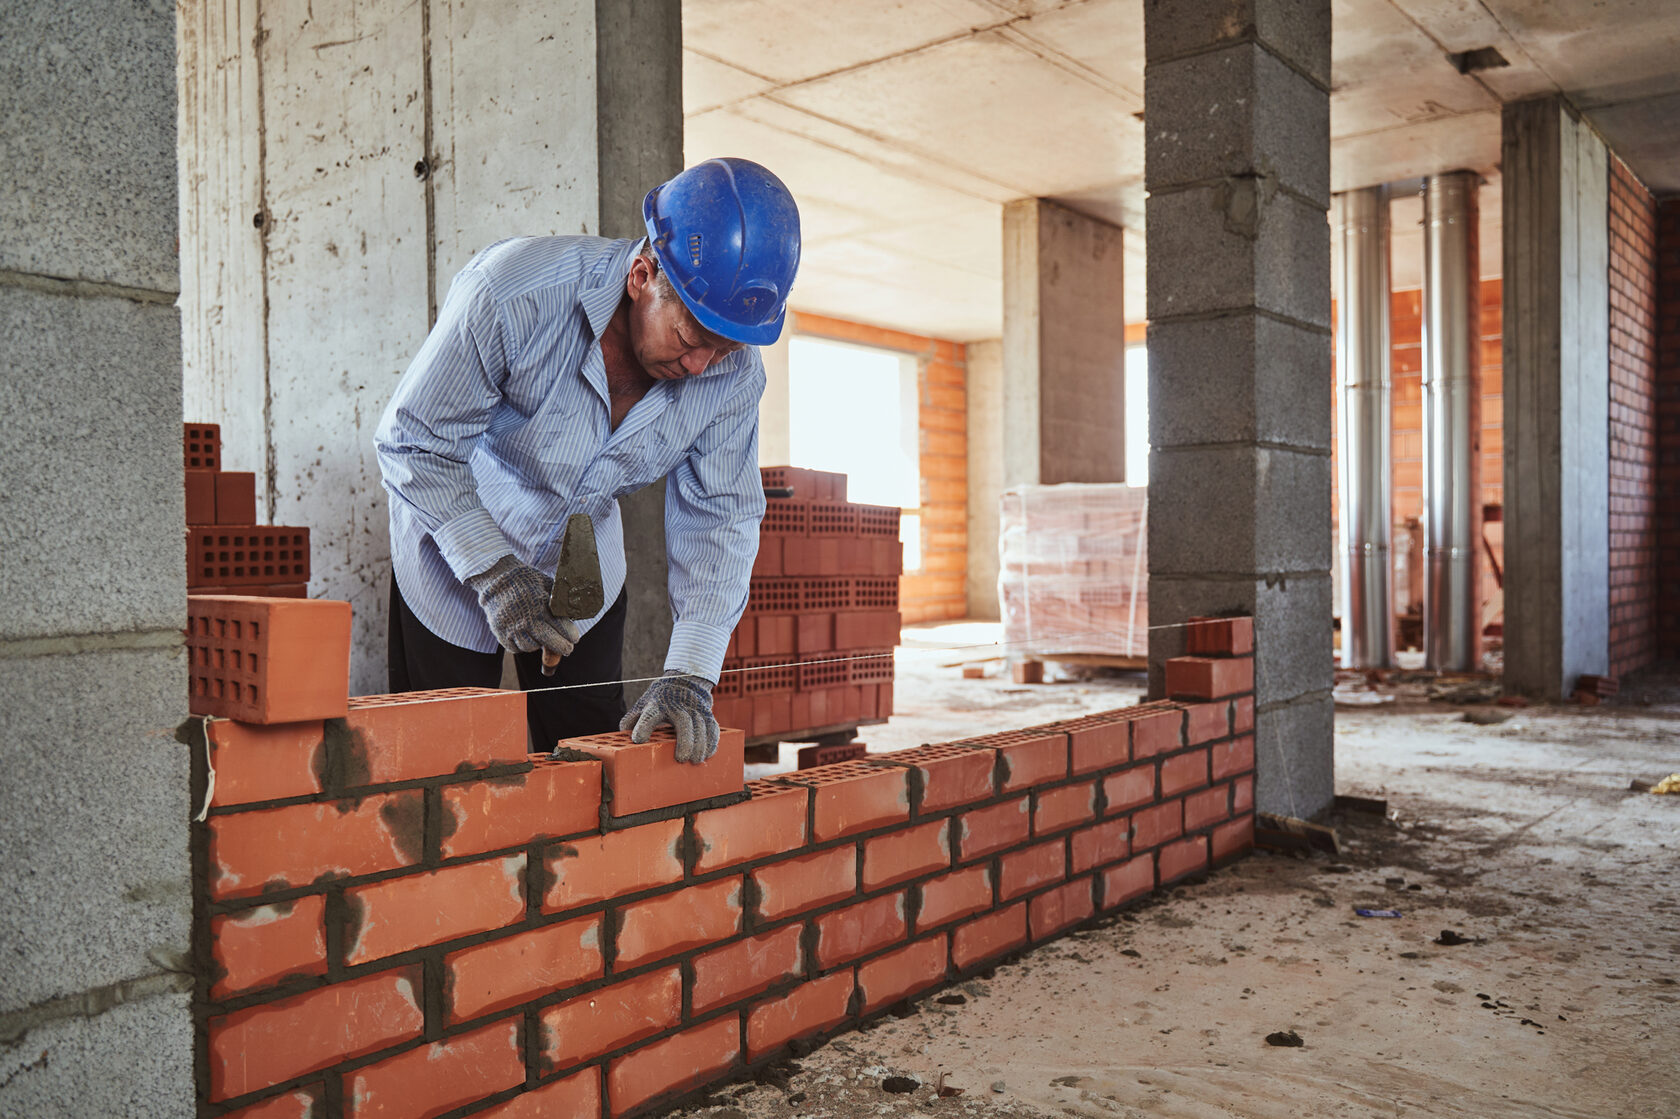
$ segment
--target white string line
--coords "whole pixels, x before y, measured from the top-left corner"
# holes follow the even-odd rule
[[[205,742],[206,762],[208,774],[207,785],[202,806],[197,814],[193,818],[195,822],[205,822],[208,816],[215,791],[216,772],[213,760],[209,729],[211,722],[215,720],[215,716],[206,715],[202,717],[202,730]]]

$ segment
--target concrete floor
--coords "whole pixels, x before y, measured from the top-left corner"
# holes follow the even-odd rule
[[[1618,706],[1526,708],[1491,726],[1465,721],[1465,713],[1504,710],[1409,699],[1337,710],[1337,789],[1389,799],[1390,817],[1347,815],[1338,821],[1346,848],[1339,859],[1262,854],[998,968],[991,978],[960,985],[961,1006],[923,1000],[912,1015],[840,1037],[759,1082],[729,1086],[677,1113],[693,1119],[967,1115],[1004,1119],[1059,1115],[1257,1119],[1288,1116],[1647,1117],[1680,1115],[1680,879],[1680,799],[1631,791],[1630,784],[1680,770],[1680,668],[1671,665],[1626,682]],[[952,663],[987,651],[939,649],[986,639],[984,626],[909,629],[896,692],[900,715],[868,736],[872,749],[896,748],[1128,702],[1142,691],[1137,678],[1017,688],[995,678],[965,682]],[[888,1075],[910,1076],[922,1086],[905,1095],[884,1092]],[[1305,1042],[1298,1048],[1269,1047],[1265,1035],[1293,1029]],[[1399,919],[1359,919],[1354,906],[1401,909]],[[1446,928],[1471,940],[1451,947],[1434,942]],[[961,1095],[936,1096],[940,1076]]]

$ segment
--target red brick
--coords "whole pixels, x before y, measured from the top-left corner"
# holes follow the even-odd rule
[[[190,592],[202,587],[252,587],[278,584],[305,583],[310,579],[310,530],[304,527],[243,525],[239,526],[187,526],[187,585]]]
[[[1117,717],[1083,721],[1080,725],[1070,726],[1068,731],[1072,774],[1079,775],[1123,764],[1130,760],[1130,720]]]
[[[526,857],[520,854],[399,877],[344,891],[350,917],[345,963],[354,966],[412,949],[509,926],[524,919],[526,912],[524,881]]]
[[[420,969],[402,968],[335,983],[297,996],[212,1018],[207,1024],[210,1100],[217,1101],[256,1091],[351,1058],[363,1056],[420,1036],[424,1021],[420,1005]]]
[[[1018,843],[1029,836],[1031,823],[1029,797],[1022,796],[1000,804],[970,811],[960,817],[957,834],[960,861],[966,861]]]
[[[1160,793],[1162,797],[1170,797],[1189,789],[1208,784],[1209,762],[1209,751],[1204,747],[1164,759],[1161,763],[1160,778]]]
[[[749,1059],[754,1059],[795,1038],[813,1036],[837,1026],[848,1017],[854,982],[853,972],[849,969],[802,984],[784,996],[756,1004],[747,1015],[746,1033]]]
[[[1221,738],[1229,734],[1229,722],[1228,701],[1210,703],[1186,704],[1186,741],[1188,745],[1197,745]]]
[[[256,524],[255,473],[243,472],[218,471],[213,475],[215,524],[230,526],[246,526]]]
[[[566,1068],[594,1058],[679,1024],[682,1010],[682,982],[680,970],[673,966],[616,983],[538,1011],[539,1048],[538,1067],[546,1072]]]
[[[423,793],[414,790],[353,800],[304,804],[215,816],[209,819],[209,873],[211,896],[218,899],[253,896],[266,891],[306,886],[322,880],[376,873],[416,864],[422,859]]]
[[[324,747],[324,722],[313,720],[265,725],[214,719],[207,724],[211,767],[215,775],[210,803],[216,807],[319,794],[323,790],[318,772]]]
[[[1107,820],[1098,825],[1075,832],[1071,840],[1071,872],[1076,874],[1125,857],[1129,854],[1130,821],[1126,816]]]
[[[812,795],[813,842],[821,842],[893,824],[902,824],[908,820],[909,808],[907,770],[894,767],[878,767],[862,760],[837,764],[778,777],[781,783],[809,787]]]
[[[1069,775],[1069,761],[1067,735],[1055,732],[1043,733],[1016,732],[1010,741],[999,743],[996,748],[1001,756],[1003,765],[1001,791],[1005,793],[1064,779]]]
[[[185,523],[190,526],[215,524],[215,475],[213,471],[189,469],[184,471],[185,487]]]
[[[1254,819],[1251,813],[1220,825],[1211,832],[1212,857],[1216,862],[1242,853],[1252,848],[1254,840]]]
[[[233,1111],[222,1113],[226,1119],[314,1119],[325,1114],[325,1090],[323,1085],[317,1083]]]
[[[773,920],[853,896],[857,891],[857,853],[854,846],[849,845],[824,851],[797,856],[761,866],[748,873],[759,894],[755,913],[760,919]]]
[[[1181,709],[1168,707],[1164,708],[1151,704],[1132,719],[1132,755],[1134,759],[1141,759],[1178,749],[1185,744],[1183,734],[1184,716]]]
[[[740,792],[744,784],[744,732],[730,728],[722,731],[717,752],[704,764],[694,765],[675,761],[675,734],[669,726],[655,730],[647,744],[631,744],[628,733],[615,732],[565,740],[559,745],[594,756],[603,763],[605,796],[613,816],[624,816],[654,809],[667,808]]]
[[[733,1065],[740,1055],[740,1020],[735,1016],[726,1016],[707,1024],[687,1030],[618,1058],[611,1063],[608,1075],[608,1089],[612,1117],[620,1116],[659,1096],[678,1093],[711,1079]]]
[[[952,936],[951,959],[955,969],[963,970],[1006,953],[1025,944],[1027,940],[1027,906],[1024,901],[957,927]]]
[[[905,893],[899,892],[855,904],[823,915],[815,921],[818,932],[817,963],[824,969],[846,962],[904,939],[907,934]]]
[[[1253,810],[1253,776],[1244,776],[1233,782],[1232,810],[1233,815]]]
[[[556,923],[459,950],[445,957],[444,985],[446,1010],[452,1022],[460,1022],[519,1004],[604,975],[600,915],[590,916]]]
[[[1107,814],[1125,811],[1154,802],[1156,798],[1156,766],[1152,762],[1140,765],[1134,765],[1119,773],[1104,779],[1102,785]]]
[[[872,760],[875,765],[907,764],[921,772],[921,790],[917,806],[917,813],[936,812],[988,799],[995,795],[996,754],[992,751],[939,743],[896,752]]]
[[[1216,745],[1212,749],[1212,778],[1217,781],[1236,774],[1252,771],[1254,767],[1254,738],[1251,733]]]
[[[799,849],[807,842],[808,791],[758,779],[745,785],[751,798],[736,805],[699,812],[694,817],[694,829],[701,849],[694,869],[699,874],[723,867]]]
[[[585,1119],[596,1119],[601,1112],[601,1071],[592,1067],[567,1077],[540,1085],[514,1097],[501,1105],[473,1113],[473,1119],[556,1119],[575,1116]]]
[[[1000,860],[999,881],[999,898],[1007,901],[1046,884],[1060,880],[1067,875],[1066,842],[1058,838],[1023,850],[1003,855]]]
[[[1195,872],[1208,869],[1208,845],[1206,836],[1190,836],[1162,847],[1157,854],[1159,881],[1163,886]]]
[[[358,1070],[347,1079],[345,1115],[349,1119],[400,1115],[426,1119],[524,1083],[525,1073],[518,1018],[506,1018],[481,1029],[413,1049]]]
[[[857,982],[863,996],[862,1011],[867,1013],[943,982],[947,973],[949,949],[946,935],[941,934],[923,939],[858,966]]]
[[[620,927],[617,933],[615,967],[628,968],[682,951],[722,941],[740,932],[742,927],[741,878],[731,877],[682,890],[623,907],[620,911]]]
[[[767,614],[745,620],[756,625],[754,655],[760,657],[792,656],[796,649],[796,617],[790,614]]]
[[[1037,793],[1033,816],[1033,835],[1044,835],[1094,820],[1096,816],[1096,783],[1066,786]]]
[[[1185,627],[1186,651],[1195,656],[1216,656],[1247,655],[1253,652],[1253,622],[1251,617],[1217,619],[1191,618]]]
[[[684,822],[673,819],[550,845],[544,858],[549,884],[541,906],[545,912],[563,911],[608,898],[616,898],[679,881],[684,873],[680,850]]]
[[[319,894],[222,915],[211,918],[211,952],[213,962],[211,996],[218,999],[294,977],[325,974],[327,968],[324,920],[325,898]]]
[[[798,976],[802,973],[805,961],[801,940],[803,926],[794,924],[760,936],[743,939],[713,951],[697,954],[693,960],[692,1010],[695,1014],[760,992],[784,980]]]
[[[1140,810],[1133,815],[1133,850],[1157,846],[1182,835],[1182,800],[1174,799],[1150,808]]]
[[[950,819],[933,821],[898,832],[867,840],[863,844],[863,889],[871,891],[951,866]]]
[[[232,596],[189,596],[187,635],[190,713],[268,724],[341,717],[347,713],[351,608],[347,602]]]
[[[989,909],[993,902],[992,871],[990,865],[978,865],[949,873],[919,886],[920,900],[916,923],[918,932]]]
[[[1148,853],[1134,857],[1129,861],[1102,872],[1100,879],[1104,909],[1111,909],[1149,893],[1155,888],[1154,856]]]
[[[1199,830],[1225,819],[1228,814],[1229,785],[1221,784],[1187,796],[1184,801],[1184,827],[1187,832]]]
[[[1165,668],[1165,693],[1174,699],[1211,700],[1253,691],[1253,658],[1174,657],[1167,660]]]
[[[555,761],[539,755],[530,772],[444,786],[442,790],[443,826],[442,856],[448,858],[477,854],[598,829],[601,784],[600,763]]]
[[[803,613],[797,616],[795,636],[797,651],[800,656],[833,652],[837,647],[835,637],[835,612]],[[817,548],[816,542],[807,542],[806,549]]]
[[[346,785],[378,784],[442,776],[499,764],[521,764],[527,760],[527,729],[525,693],[487,688],[453,688],[422,692],[354,697],[349,701],[348,723],[352,738],[350,772]]]
[[[1029,931],[1031,940],[1041,940],[1060,932],[1092,916],[1095,910],[1092,894],[1093,882],[1090,877],[1081,877],[1030,899],[1029,904]]]

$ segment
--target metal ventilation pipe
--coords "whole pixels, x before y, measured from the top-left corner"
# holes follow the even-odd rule
[[[1427,667],[1460,671],[1480,668],[1478,555],[1481,527],[1480,450],[1480,383],[1478,177],[1473,172],[1459,171],[1428,178],[1424,184],[1423,400],[1424,486],[1424,641]]]
[[[1335,199],[1336,238],[1338,243],[1336,356],[1339,385],[1339,528],[1342,562],[1342,664],[1347,667],[1388,668],[1392,663],[1391,438],[1389,191],[1385,185],[1338,194]]]

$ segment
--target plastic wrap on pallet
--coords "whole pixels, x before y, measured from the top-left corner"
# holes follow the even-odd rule
[[[998,593],[1005,640],[1013,656],[1042,657],[1070,654],[1140,657],[1148,654],[1146,488],[1117,484],[1061,484],[1023,486],[1004,491],[1000,505]]]

